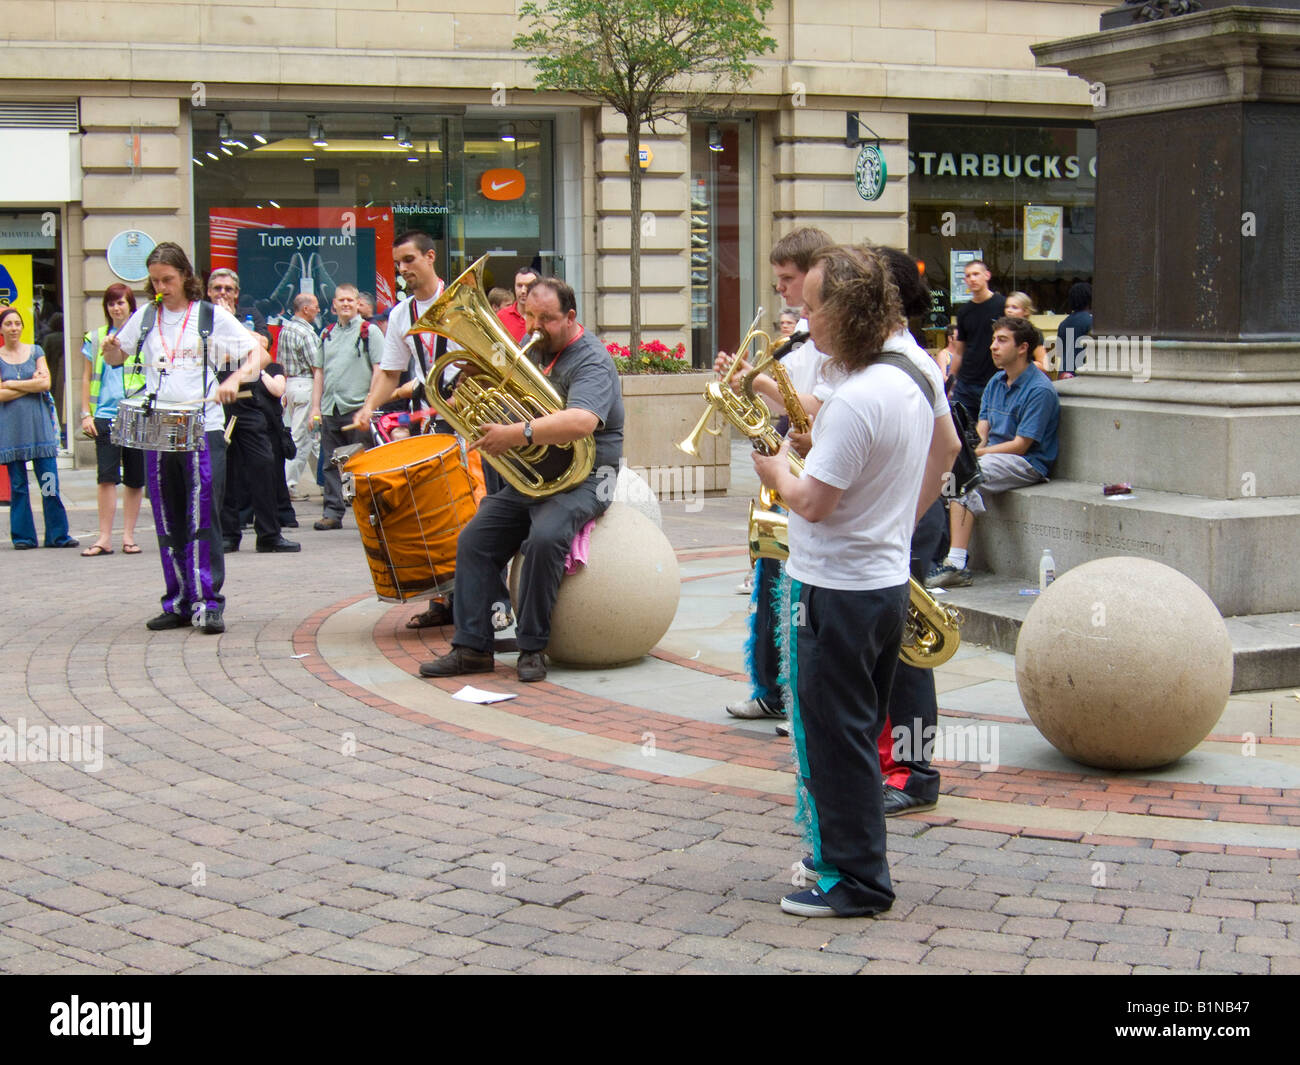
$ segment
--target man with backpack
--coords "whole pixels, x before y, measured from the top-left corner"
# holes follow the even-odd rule
[[[324,485],[323,517],[313,525],[316,530],[340,529],[345,511],[340,474],[332,461],[335,450],[351,442],[355,414],[364,405],[372,380],[374,367],[380,364],[383,352],[384,335],[359,315],[359,292],[352,284],[340,284],[332,302],[337,322],[327,327],[312,358],[311,427],[320,427]]]

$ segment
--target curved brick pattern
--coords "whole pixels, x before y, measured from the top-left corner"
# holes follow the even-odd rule
[[[400,629],[409,609],[382,610],[363,632],[375,680],[317,652],[340,622],[375,608],[356,534],[303,531],[304,553],[291,558],[242,552],[230,559],[228,633],[145,632],[141,621],[156,611],[157,556],[65,559],[60,552],[0,553],[12,591],[0,627],[4,725],[103,726],[106,762],[98,773],[57,761],[0,762],[0,972],[43,972],[1133,972],[1156,968],[1235,972],[1297,972],[1300,856],[1292,849],[1253,846],[1247,834],[1294,815],[1278,790],[1146,784],[1007,767],[994,774],[947,773],[949,794],[936,812],[888,824],[897,906],[878,920],[811,922],[784,917],[775,905],[801,852],[783,788],[744,786],[786,776],[786,748],[762,727],[688,718],[538,684],[504,707],[469,708],[409,674],[441,635]],[[729,544],[743,500],[717,500],[715,540],[698,515],[667,517],[677,545],[713,551],[682,554],[687,592],[735,583],[741,566]],[[1270,824],[1208,823],[1218,838],[1190,840],[1080,830],[1061,820],[1022,825],[1009,814],[1179,825],[1189,819],[1159,814],[1155,806],[1261,809]],[[638,744],[650,722],[663,760],[690,771],[683,777],[605,758]],[[1143,815],[1053,807],[1056,801],[1096,799],[1148,807]],[[739,665],[704,653],[698,683],[726,683]],[[695,651],[679,630],[658,663],[678,669]],[[533,731],[522,741],[486,728],[487,713]],[[92,528],[93,507],[72,507],[74,535]],[[734,596],[723,627],[739,632],[744,600]],[[1003,800],[960,795],[961,788],[988,787]],[[486,686],[513,690],[506,666]]]

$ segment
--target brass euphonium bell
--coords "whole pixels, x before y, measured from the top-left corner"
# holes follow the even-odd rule
[[[962,615],[954,608],[941,604],[915,579],[909,578],[909,598],[902,642],[899,654],[900,660],[916,668],[931,669],[949,660],[959,647]],[[768,510],[761,510],[752,501],[749,509],[747,537],[751,567],[760,557],[784,562],[789,556],[789,531],[787,515]]]
[[[486,254],[459,276],[409,330],[407,335],[434,332],[458,343],[461,349],[449,351],[435,361],[425,380],[425,393],[431,405],[466,441],[478,438],[482,425],[531,421],[563,410],[566,404],[527,353],[543,336],[535,332],[521,349],[484,298],[482,275]],[[591,473],[595,455],[594,437],[588,436],[566,445],[530,445],[511,449],[498,456],[482,455],[504,478],[523,495],[538,498],[569,490],[584,481]],[[459,373],[444,392],[443,379],[447,368],[459,364]]]

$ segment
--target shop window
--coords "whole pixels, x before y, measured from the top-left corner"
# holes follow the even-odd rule
[[[925,264],[925,274],[935,296],[935,311],[930,324],[939,329],[966,298],[961,266],[968,258],[984,258],[993,274],[993,289],[1004,294],[1019,290],[1030,295],[1041,315],[1067,314],[1067,295],[1072,283],[1092,280],[1094,253],[1096,134],[1090,127],[1065,124],[1044,125],[983,119],[960,122],[947,118],[912,116],[909,131],[909,251]]]
[[[207,271],[222,265],[239,271],[243,294],[272,321],[291,312],[292,296],[308,290],[316,295],[327,322],[334,288],[345,280],[374,295],[380,313],[404,296],[391,264],[393,236],[411,228],[429,233],[438,243],[440,274],[451,279],[482,254],[491,253],[487,283],[511,287],[518,266],[551,269],[554,241],[553,132],[550,120],[407,113],[225,110],[212,106],[193,113],[193,172],[196,214],[196,268]]]

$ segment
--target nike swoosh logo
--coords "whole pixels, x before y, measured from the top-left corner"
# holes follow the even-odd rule
[[[514,180],[509,180],[499,183],[494,181],[490,182],[490,186],[493,191],[497,191],[516,183]]]

